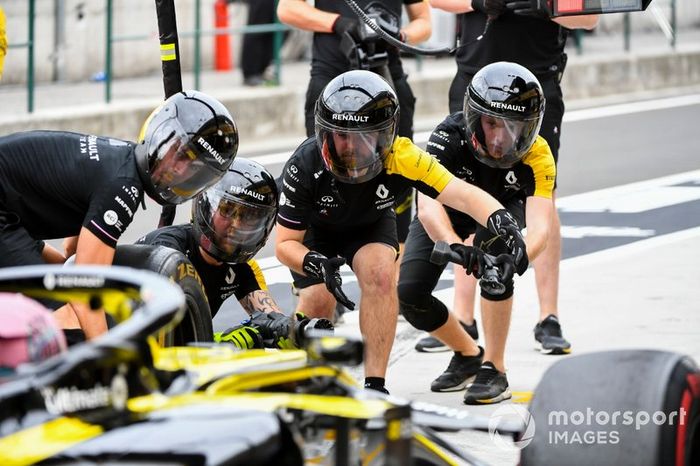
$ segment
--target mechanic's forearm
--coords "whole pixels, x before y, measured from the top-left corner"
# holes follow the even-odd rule
[[[61,264],[65,263],[66,257],[62,253],[52,246],[45,242],[42,252],[42,258],[46,263],[51,264]]]
[[[73,302],[71,304],[78,319],[80,326],[85,334],[87,340],[93,339],[107,332],[107,326],[105,313],[102,309],[97,310],[93,310],[88,306],[82,303]]]
[[[432,25],[429,20],[421,18],[410,22],[406,27],[402,29],[403,34],[405,35],[406,43],[411,44],[417,44],[429,39],[432,33]]]
[[[330,33],[336,20],[339,15],[336,13],[331,13],[320,10],[312,6],[304,0],[280,0],[277,9],[277,14],[280,22],[296,28],[309,31]]]
[[[597,26],[599,19],[599,15],[583,15],[579,16],[568,16],[562,17],[552,18],[552,20],[560,25],[569,29],[581,29],[590,30]]]
[[[445,11],[453,13],[465,13],[474,11],[471,5],[471,0],[430,0],[429,2],[432,7]]]
[[[477,187],[455,177],[447,185],[436,199],[444,204],[469,215],[481,225],[486,226],[489,216],[497,210],[505,208],[499,202],[488,193]]]
[[[238,301],[248,314],[252,314],[254,311],[269,312],[282,312],[280,308],[267,290],[256,290],[250,293],[249,293],[242,299]]]
[[[64,238],[63,243],[64,254],[67,259],[76,253],[78,241],[79,236],[73,236],[71,237]]]
[[[285,240],[287,241],[282,241],[276,244],[276,255],[279,261],[284,265],[296,272],[305,275],[302,268],[304,256],[309,252],[309,249],[300,242],[295,240]]]
[[[418,197],[418,217],[426,232],[433,242],[441,241],[445,241],[451,244],[457,242],[461,243],[462,239],[455,232],[448,215],[442,204],[431,199],[419,192]]]

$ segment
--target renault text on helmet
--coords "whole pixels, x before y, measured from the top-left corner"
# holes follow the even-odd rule
[[[366,182],[381,173],[384,167],[384,162],[392,147],[398,127],[399,107],[397,98],[391,86],[381,77],[375,73],[361,70],[352,70],[339,75],[327,84],[316,103],[315,112],[316,143],[325,167],[339,181],[353,184]]]
[[[238,146],[238,132],[232,117],[224,105],[206,94],[196,91],[185,91],[174,95],[153,111],[143,126],[136,151],[137,162],[145,191],[160,204],[178,204],[192,198],[204,189],[212,185],[226,172],[236,155]]]
[[[509,168],[516,164],[529,151],[536,139],[543,119],[545,101],[540,83],[532,73],[518,64],[507,62],[497,62],[484,67],[474,75],[465,95],[463,110],[468,143],[477,159],[486,165],[496,168]]]
[[[224,176],[215,184],[197,196],[193,202],[193,227],[199,246],[209,255],[219,261],[229,263],[241,263],[251,259],[265,244],[275,221],[279,199],[277,186],[273,177],[262,165],[251,160],[238,157],[233,163]]]

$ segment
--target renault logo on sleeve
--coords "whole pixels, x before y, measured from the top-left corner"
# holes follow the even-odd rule
[[[505,178],[505,179],[510,185],[517,183],[517,178],[512,170],[508,172]]]
[[[386,199],[389,194],[389,190],[382,184],[381,184],[377,187],[376,194],[380,199]]]

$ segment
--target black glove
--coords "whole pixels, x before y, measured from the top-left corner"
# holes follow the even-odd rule
[[[493,260],[493,264],[498,268],[499,272],[499,281],[504,284],[506,284],[513,279],[516,268],[515,268],[513,256],[509,254],[500,254]]]
[[[472,6],[473,10],[479,11],[491,17],[497,17],[503,13],[507,10],[506,5],[507,0],[472,0]]]
[[[530,16],[547,19],[551,18],[552,14],[550,9],[548,0],[505,0],[507,9],[512,11],[516,14],[521,15]]]
[[[517,273],[521,275],[526,271],[529,264],[525,242],[517,222],[510,212],[505,209],[499,209],[489,216],[487,223],[489,231],[501,237],[514,257],[514,261]]]
[[[467,274],[473,274],[476,279],[481,278],[483,274],[485,265],[484,252],[477,248],[471,246],[467,246],[461,243],[454,243],[449,246],[453,251],[457,253],[461,258],[460,264],[465,268]]]
[[[342,37],[346,32],[357,42],[361,42],[363,35],[361,28],[365,26],[361,24],[358,19],[343,16],[339,16],[334,23],[332,27],[333,32],[337,35]]]
[[[302,269],[306,275],[322,279],[325,283],[327,289],[335,298],[338,302],[350,310],[354,310],[355,304],[347,298],[342,289],[342,280],[340,276],[339,269],[345,263],[345,259],[341,257],[328,258],[322,254],[314,251],[309,251],[305,256],[303,260]]]

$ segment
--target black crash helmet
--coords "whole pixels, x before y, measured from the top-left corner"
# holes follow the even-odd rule
[[[496,62],[483,67],[473,77],[465,95],[463,109],[468,143],[479,161],[494,168],[510,168],[523,158],[536,140],[544,116],[545,100],[540,83],[530,71],[518,64],[507,62]]]
[[[196,91],[183,91],[170,97],[154,110],[143,125],[136,150],[137,163],[146,192],[160,204],[179,204],[194,197],[203,190],[215,183],[226,172],[236,155],[239,141],[237,127],[229,112],[223,104],[206,94]]]
[[[316,103],[315,110],[315,122],[316,142],[325,167],[341,182],[355,184],[365,182],[377,176],[384,169],[384,162],[391,149],[398,129],[399,111],[398,99],[390,85],[381,77],[372,71],[354,70],[341,74],[328,83]]]
[[[216,184],[199,194],[194,200],[192,213],[194,232],[200,246],[207,253],[218,261],[229,263],[240,263],[248,261],[264,246],[275,222],[279,197],[277,186],[273,177],[262,165],[251,160],[239,157],[233,163],[226,173]]]

